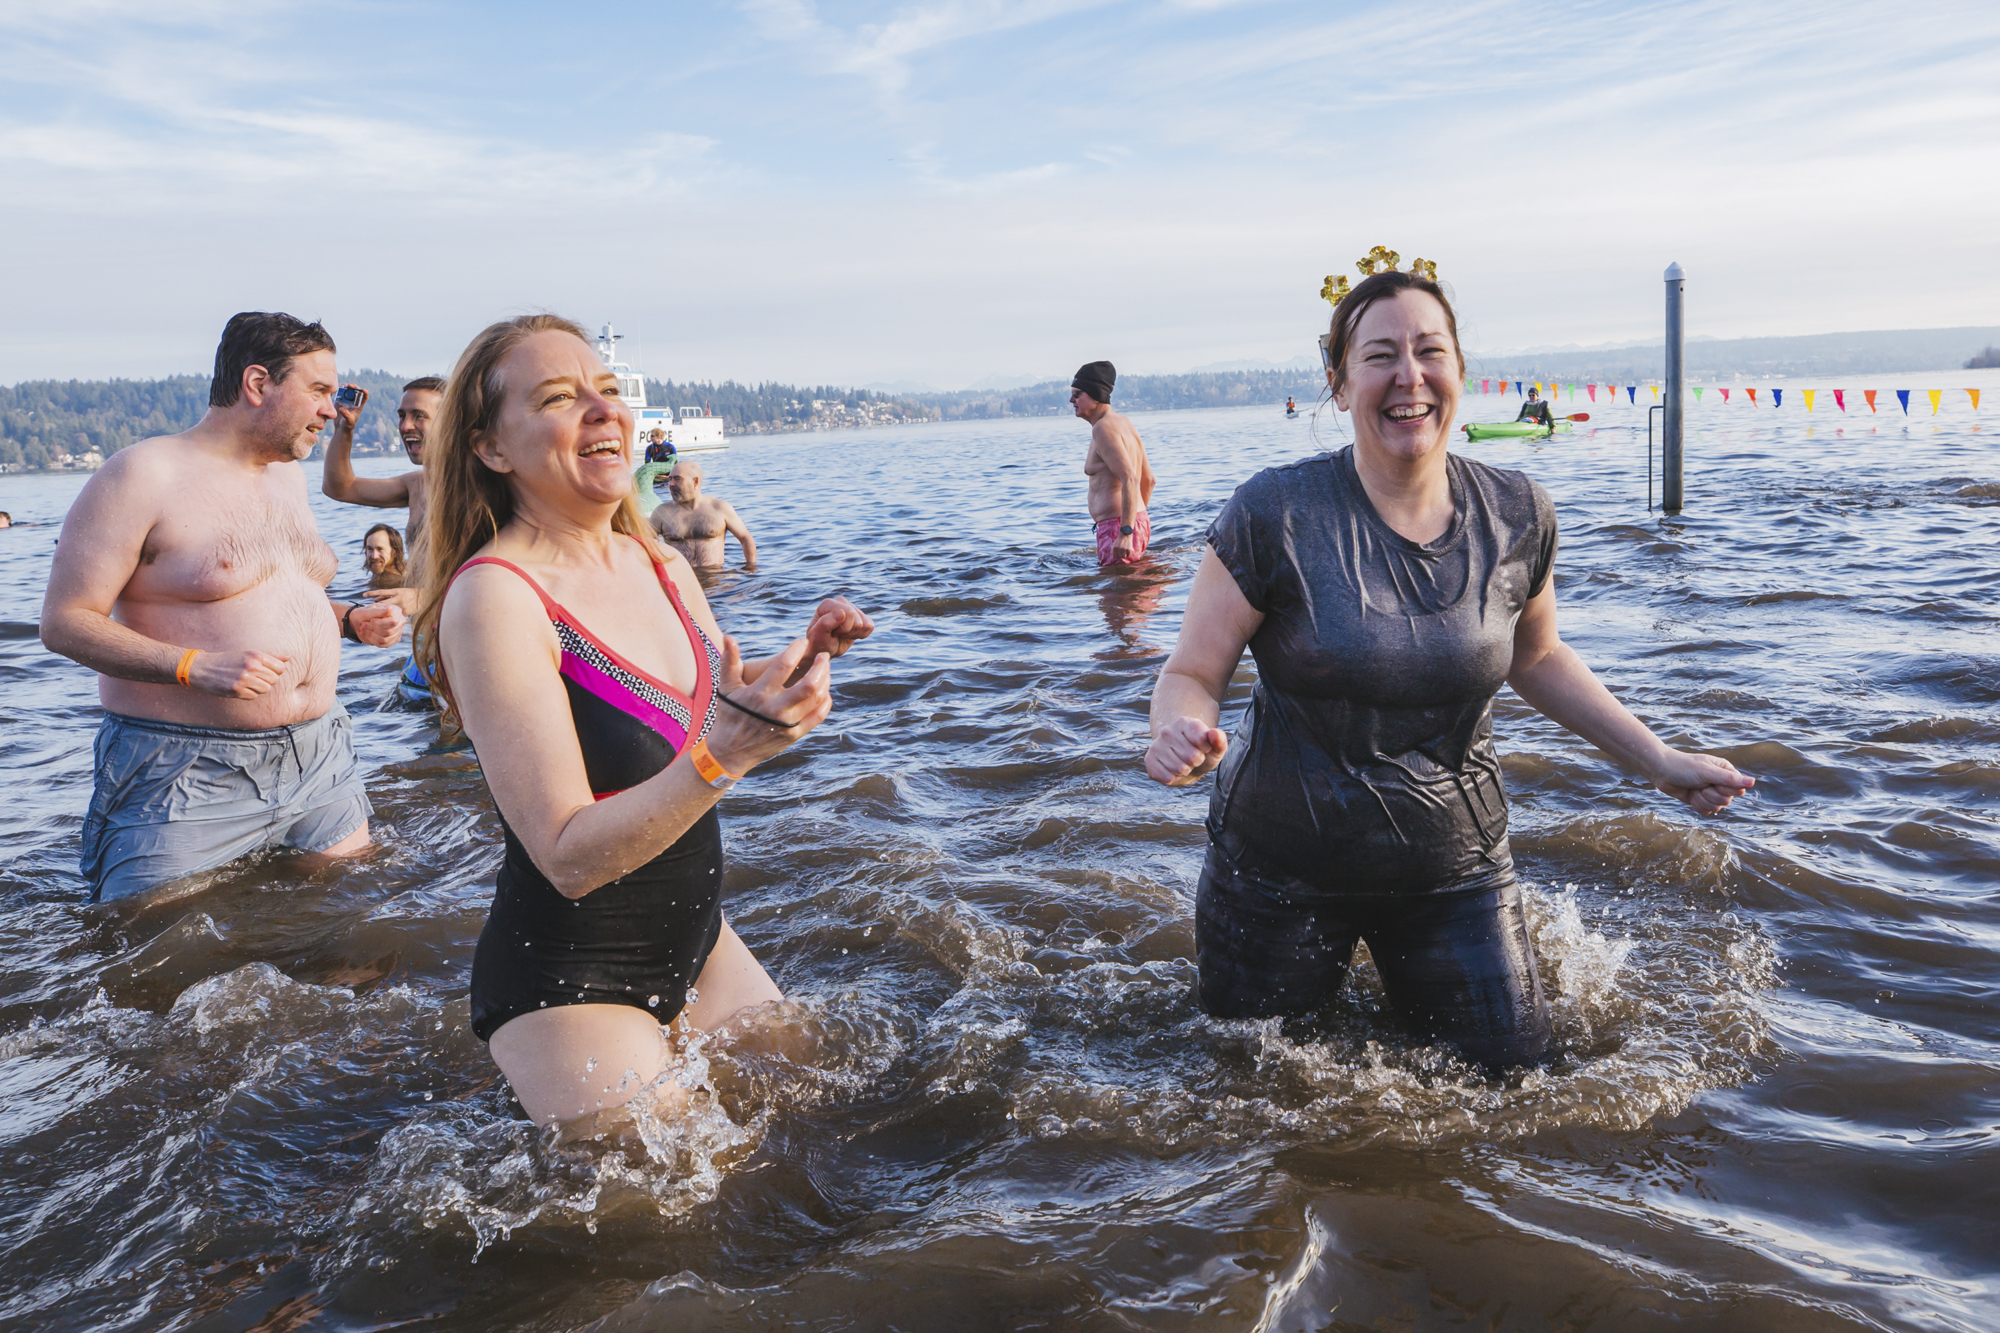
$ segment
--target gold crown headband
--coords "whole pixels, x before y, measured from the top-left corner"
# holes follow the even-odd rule
[[[1364,277],[1396,271],[1401,258],[1398,253],[1378,244],[1354,265]],[[1319,295],[1336,307],[1351,291],[1350,280],[1344,275],[1339,276],[1327,275]],[[1436,282],[1436,265],[1434,261],[1414,258],[1408,272]]]

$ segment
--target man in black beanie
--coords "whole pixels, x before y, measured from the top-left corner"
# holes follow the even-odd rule
[[[1101,567],[1131,562],[1144,553],[1150,542],[1150,526],[1146,509],[1156,482],[1139,435],[1128,419],[1109,406],[1116,378],[1115,368],[1108,360],[1086,363],[1073,378],[1070,400],[1076,415],[1092,424],[1092,437],[1084,469],[1088,482],[1089,512],[1096,525],[1097,556]]]

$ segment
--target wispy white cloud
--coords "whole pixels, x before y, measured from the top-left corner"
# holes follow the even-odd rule
[[[996,366],[1056,365],[1094,347],[1155,369],[1294,352],[1319,314],[1318,277],[1376,242],[1441,258],[1480,344],[1595,342],[1652,331],[1660,267],[1677,258],[1698,274],[1695,327],[1716,334],[1983,322],[2000,275],[1989,163],[2000,125],[2000,12],[1989,5],[1707,0],[1439,0],[1434,5],[1210,0],[748,0],[664,8],[621,0],[573,13],[511,1],[434,5],[84,1],[0,7],[0,220],[12,243],[1,255],[0,376],[66,372],[63,327],[99,328],[108,303],[132,329],[156,329],[157,364],[199,365],[216,310],[289,301],[341,320],[342,342],[377,364],[438,366],[479,320],[544,305],[649,331],[661,372],[961,382]],[[274,235],[350,262],[345,286],[245,261]],[[1866,279],[1921,255],[1909,281]]]

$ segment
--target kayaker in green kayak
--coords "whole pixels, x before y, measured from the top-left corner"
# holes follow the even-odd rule
[[[1537,386],[1530,386],[1527,391],[1527,399],[1523,404],[1516,420],[1520,422],[1533,421],[1552,430],[1554,423],[1552,412],[1547,402],[1541,400]]]

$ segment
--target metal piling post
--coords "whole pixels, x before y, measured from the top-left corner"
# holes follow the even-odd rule
[[[1677,514],[1683,509],[1684,289],[1685,274],[1679,263],[1673,263],[1665,270],[1665,380],[1662,428],[1662,510],[1668,514]]]

